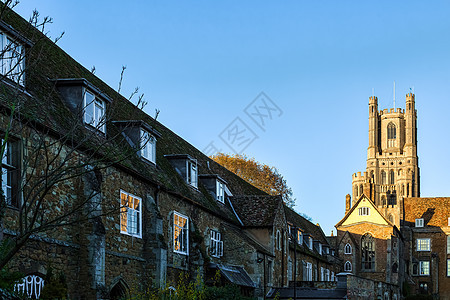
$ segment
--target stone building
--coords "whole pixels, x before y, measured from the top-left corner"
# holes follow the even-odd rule
[[[2,56],[0,106],[0,131],[5,151],[2,160],[2,188],[5,198],[0,207],[0,241],[11,241],[19,250],[6,267],[24,274],[24,282],[16,285],[16,290],[37,299],[51,283],[43,284],[50,271],[59,277],[68,299],[120,299],[144,292],[148,289],[172,286],[176,289],[179,277],[186,273],[189,281],[200,275],[208,284],[218,271],[223,284],[230,283],[240,286],[242,294],[263,299],[271,287],[287,286],[292,277],[292,246],[290,228],[294,225],[308,240],[309,250],[299,254],[305,262],[314,262],[314,276],[301,277],[309,281],[331,281],[338,267],[329,246],[320,229],[284,206],[281,197],[267,195],[218,164],[111,88],[54,44],[50,39],[11,10],[6,10],[1,14],[0,29]]]
[[[352,181],[353,202],[350,195],[346,195],[345,216],[336,226],[338,232],[335,246],[339,249],[339,258],[343,260],[343,271],[381,283],[387,283],[398,287],[388,292],[388,299],[398,298],[401,290],[404,294],[429,294],[437,298],[445,299],[449,297],[449,272],[450,262],[447,258],[450,251],[448,198],[420,198],[420,179],[417,150],[417,112],[415,108],[415,95],[409,92],[406,96],[406,109],[379,110],[376,96],[369,97],[369,146],[367,152],[367,167],[365,172],[353,174]]]

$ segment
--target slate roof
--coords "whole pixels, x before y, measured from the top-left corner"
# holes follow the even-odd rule
[[[193,189],[178,174],[164,155],[171,154],[186,154],[196,159],[198,163],[198,174],[217,174],[226,181],[231,192],[235,195],[268,195],[258,189],[209,158],[192,145],[165,126],[141,110],[72,58],[48,38],[13,11],[8,10],[2,19],[17,30],[26,39],[35,45],[27,50],[26,55],[27,66],[25,80],[26,92],[21,95],[25,102],[20,112],[25,116],[32,116],[34,121],[44,126],[57,136],[70,132],[73,128],[73,123],[77,121],[62,99],[56,88],[56,79],[76,78],[85,80],[112,100],[107,109],[107,113],[111,114],[111,121],[143,120],[162,135],[157,139],[156,148],[156,167],[145,162],[135,155],[119,163],[119,167],[153,184],[170,193],[178,195],[186,200],[236,224],[240,224],[231,209],[226,205],[219,204],[206,190],[200,182],[197,190]],[[109,121],[106,125],[107,136],[116,136],[105,149],[120,149],[128,151],[133,150],[121,135],[118,127]],[[9,98],[2,93],[0,97],[0,105],[6,107],[10,106],[6,102]],[[13,88],[5,93],[13,93]],[[86,134],[81,131],[73,134]],[[92,139],[92,146],[97,142]]]
[[[274,220],[279,207],[283,203],[281,196],[259,195],[239,195],[237,196],[233,196],[231,200],[236,211],[245,226],[250,227],[269,227],[273,226]]]
[[[292,224],[302,229],[304,233],[311,235],[313,239],[318,241],[324,245],[329,245],[328,241],[320,226],[316,225],[309,221],[305,218],[300,215],[292,209],[284,205],[284,209],[287,221],[287,222]]]

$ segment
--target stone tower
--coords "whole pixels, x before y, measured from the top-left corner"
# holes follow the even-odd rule
[[[406,96],[406,109],[387,109],[378,112],[378,100],[376,96],[369,97],[369,144],[367,152],[367,167],[364,173],[359,172],[353,175],[352,181],[353,205],[363,193],[372,200],[381,212],[385,214],[386,218],[398,226],[400,213],[400,201],[405,197],[420,197],[420,181],[417,151],[417,113],[415,107],[415,95],[409,92]]]

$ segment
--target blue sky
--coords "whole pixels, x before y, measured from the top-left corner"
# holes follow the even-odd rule
[[[296,210],[311,216],[328,235],[344,214],[346,193],[351,193],[351,173],[365,170],[368,133],[368,99],[374,89],[380,109],[393,107],[393,81],[396,81],[396,106],[404,108],[405,94],[414,87],[418,115],[419,162],[421,170],[421,196],[450,196],[448,149],[450,145],[448,130],[450,126],[450,1],[130,1],[62,1],[50,0],[30,1],[24,0],[14,9],[27,19],[35,8],[44,16],[51,16],[54,22],[47,29],[50,36],[57,37],[63,30],[66,34],[57,44],[89,70],[95,65],[97,75],[111,86],[117,88],[122,66],[127,66],[122,91],[128,97],[137,85],[148,103],[145,110],[152,115],[158,108],[160,121],[201,150],[211,142],[225,152],[233,152],[219,136],[238,117],[257,137],[243,152],[260,161],[277,167],[292,188],[297,199]],[[266,122],[263,130],[243,111],[263,91],[281,111]]]

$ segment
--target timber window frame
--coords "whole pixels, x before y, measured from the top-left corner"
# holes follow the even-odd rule
[[[223,255],[223,243],[221,235],[221,233],[215,230],[211,230],[210,235],[210,240],[211,238],[210,245],[210,250],[211,256],[218,258],[222,257]]]
[[[427,251],[431,251],[431,239],[429,238],[417,238],[416,241],[416,251],[422,251],[420,252]]]
[[[7,206],[10,207],[19,208],[20,204],[21,195],[20,180],[20,161],[21,163],[20,154],[19,141],[12,139],[8,136],[8,141],[5,141],[2,137],[0,147],[5,146],[3,156],[1,161],[2,181],[2,189],[4,194],[4,198]]]
[[[216,180],[216,200],[222,203],[225,203],[225,184],[219,180]]]
[[[139,238],[142,238],[142,198],[138,197],[123,190],[120,190],[120,233]]]
[[[419,264],[419,275],[422,276],[429,276],[430,274],[430,261],[420,261]]]
[[[186,182],[192,186],[196,188],[198,188],[198,169],[197,160],[195,159],[189,159],[187,160],[186,161]]]
[[[103,133],[106,133],[105,115],[106,113],[106,102],[98,97],[88,89],[84,88],[83,97],[83,117],[84,123],[90,126]]]
[[[148,131],[141,128],[140,131],[140,156],[146,160],[156,164],[156,137]]]
[[[173,251],[180,254],[185,255],[189,255],[189,221],[188,217],[177,212],[173,212]]]
[[[1,75],[18,84],[24,87],[25,67],[25,49],[24,45],[14,38],[4,32],[0,30],[0,71]]]

